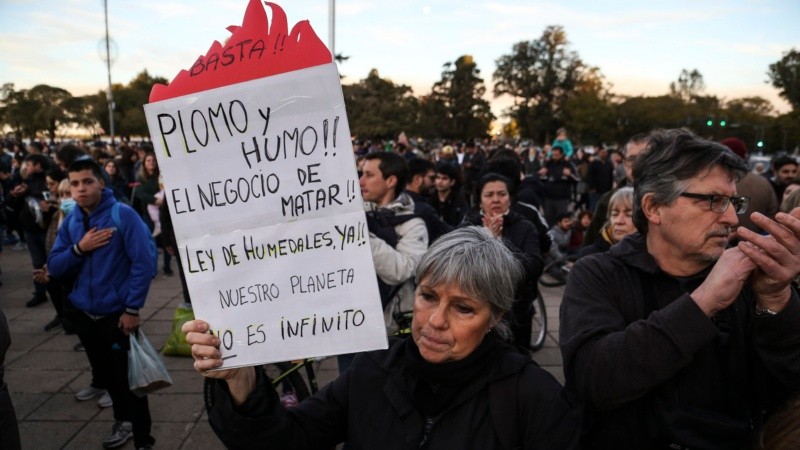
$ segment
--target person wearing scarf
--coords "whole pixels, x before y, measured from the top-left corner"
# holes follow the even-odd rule
[[[610,247],[620,241],[625,237],[636,232],[632,219],[633,197],[633,187],[625,187],[616,191],[609,201],[609,205],[606,225],[600,230],[600,238],[590,245],[581,248],[580,257],[596,253],[602,253],[608,251]]]

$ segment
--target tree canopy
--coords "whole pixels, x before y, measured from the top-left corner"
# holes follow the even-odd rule
[[[586,67],[576,52],[570,50],[565,30],[560,26],[547,26],[540,38],[530,41],[523,41],[513,45],[511,54],[501,56],[496,62],[497,67],[493,75],[495,97],[510,95],[514,100],[514,104],[507,113],[516,121],[522,133],[540,141],[548,138],[555,129],[563,123],[562,111],[567,101],[574,92],[584,74]]]
[[[405,85],[397,85],[390,80],[381,78],[377,69],[372,69],[366,78],[361,80],[357,83],[343,86],[343,90],[351,132],[353,136],[366,139],[388,139],[396,137],[403,130],[410,129],[414,126],[419,102],[413,95],[410,87]]]
[[[780,60],[770,65],[767,73],[774,87],[780,90],[780,95],[790,103],[795,111],[800,111],[800,52],[792,48]]]
[[[671,95],[685,103],[689,103],[699,96],[701,92],[705,90],[705,83],[702,74],[696,69],[691,70],[683,69],[676,82],[672,82],[669,87]]]
[[[0,123],[9,127],[19,135],[34,140],[39,132],[52,142],[57,138],[59,129],[68,126],[86,126],[90,121],[86,115],[87,111],[84,99],[74,97],[67,91],[61,88],[44,85],[37,85],[29,89],[15,90],[13,83],[6,83],[0,90]]]
[[[110,129],[106,92],[102,91],[92,95],[76,97],[64,89],[45,85],[37,85],[30,89],[15,90],[13,83],[7,83],[0,88],[0,123],[22,137],[33,140],[41,133],[52,142],[68,130],[77,127],[83,127],[93,134],[98,133],[98,128]],[[151,77],[146,70],[139,74],[127,85],[117,84],[113,85],[115,103],[114,116],[117,136],[145,136],[149,134],[142,106],[147,103],[151,87],[155,83],[166,83],[166,79],[159,77]]]
[[[576,145],[623,143],[633,134],[661,127],[685,127],[713,140],[736,135],[754,146],[764,141],[764,149],[790,151],[800,145],[800,52],[792,48],[766,72],[772,84],[793,107],[793,112],[778,116],[769,101],[760,97],[724,99],[708,93],[702,73],[697,69],[683,69],[675,80],[668,85],[668,94],[655,96],[615,96],[599,68],[586,64],[571,47],[564,27],[552,25],[545,28],[539,38],[513,44],[509,53],[500,57],[492,77],[494,97],[509,96],[513,103],[504,113],[502,128],[505,138],[531,140],[539,145],[549,142],[558,127],[565,126]],[[432,139],[464,140],[485,138],[494,119],[478,65],[470,55],[463,55],[442,65],[441,78],[432,85],[429,92],[417,97],[409,87],[381,77],[377,69],[372,69],[365,78],[342,86],[352,135],[360,139],[394,139],[404,130],[408,136]],[[17,90],[12,82],[0,86],[0,127],[23,138],[55,140],[77,132],[87,135],[103,134],[101,129],[110,131],[106,91],[77,98],[61,87],[42,85]],[[145,136],[149,134],[143,110],[153,84],[168,81],[144,70],[127,83],[113,85],[115,131],[118,136]],[[337,54],[337,61],[342,62],[347,58]]]
[[[428,102],[438,102],[440,106],[424,111],[434,113],[430,116],[421,113],[421,122],[436,121],[441,118],[440,132],[437,137],[461,139],[465,140],[477,138],[483,138],[488,135],[490,123],[494,119],[489,102],[483,98],[486,90],[483,80],[480,76],[480,72],[471,55],[463,55],[453,63],[449,62],[444,64],[441,80],[435,83],[428,98]]]

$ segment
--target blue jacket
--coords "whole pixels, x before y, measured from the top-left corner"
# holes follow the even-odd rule
[[[112,206],[116,201],[111,190],[105,187],[98,207],[89,216],[80,208],[75,208],[59,229],[57,237],[48,259],[48,270],[53,277],[77,276],[74,288],[68,297],[75,307],[92,315],[101,316],[119,313],[127,310],[135,314],[144,304],[153,275],[153,263],[148,247],[147,227],[136,224],[142,220],[133,209],[122,203],[119,208],[121,227],[112,236],[108,244],[82,256],[75,251],[74,247],[89,229],[116,227],[111,215]]]

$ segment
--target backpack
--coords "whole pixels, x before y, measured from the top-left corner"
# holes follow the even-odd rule
[[[421,217],[416,214],[405,214],[397,215],[393,211],[386,209],[376,209],[378,210],[366,211],[368,230],[374,234],[379,238],[383,240],[393,248],[395,248],[400,238],[395,231],[395,227],[404,223],[414,218]]]
[[[142,227],[148,237],[146,245],[147,246],[148,254],[152,262],[152,277],[154,278],[158,272],[158,264],[156,243],[147,226],[140,218],[133,226],[138,226]],[[111,217],[115,227],[119,230],[124,230],[127,225],[128,227],[128,222],[123,222],[120,217],[120,208],[123,203],[115,202],[111,208]],[[73,222],[72,217],[77,214],[77,207],[75,210],[66,216],[62,224],[62,226],[70,227]],[[121,233],[122,237],[124,241],[124,233]],[[129,206],[125,205],[125,207],[130,208]]]
[[[415,214],[408,214],[396,215],[393,211],[385,209],[379,209],[366,212],[368,230],[387,243],[394,249],[398,243],[399,237],[395,231],[395,227],[419,216]],[[400,290],[405,283],[401,283],[394,286],[388,285],[379,278],[377,276],[379,291],[383,308],[387,306],[391,300]]]

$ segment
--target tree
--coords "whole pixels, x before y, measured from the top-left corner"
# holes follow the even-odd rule
[[[150,75],[147,70],[143,70],[126,85],[114,84],[112,88],[115,106],[114,111],[115,134],[122,136],[148,136],[149,132],[144,114],[143,105],[149,102],[149,95],[153,85],[157,83],[162,84],[169,83],[165,78]],[[106,131],[110,131],[110,126],[108,112],[107,92],[102,91],[86,99],[91,105],[92,116]]]
[[[445,136],[451,136],[454,134],[448,130],[452,128],[452,122],[448,116],[448,109],[443,99],[434,97],[430,95],[426,95],[419,98],[419,107],[417,121],[414,131],[419,135],[424,137],[433,139]]]
[[[33,119],[37,109],[38,105],[27,97],[27,90],[16,91],[13,83],[5,83],[0,90],[0,119],[2,124],[8,126],[16,133],[20,136],[29,137],[36,135],[36,126]]]
[[[784,54],[782,59],[770,65],[767,73],[773,86],[781,91],[780,96],[787,100],[795,111],[800,111],[800,52],[794,49]]]
[[[71,111],[66,108],[67,102],[72,99],[72,95],[67,91],[60,88],[43,85],[36,85],[28,91],[28,97],[38,105],[37,110],[33,118],[37,128],[37,131],[41,130],[46,131],[48,138],[52,144],[55,140],[57,129],[62,125],[73,123]]]
[[[677,81],[669,84],[670,95],[678,99],[687,104],[691,102],[705,90],[705,85],[702,74],[697,69],[693,69],[691,72],[686,69],[682,69]]]
[[[502,56],[496,61],[497,67],[493,75],[495,98],[506,94],[513,97],[515,103],[508,112],[509,116],[517,121],[523,136],[531,137],[541,142],[545,140],[560,122],[563,108],[567,100],[573,93],[583,74],[585,67],[575,51],[570,51],[565,30],[560,26],[548,26],[540,38],[529,42],[524,41],[513,45],[511,54]]]
[[[353,85],[344,85],[343,90],[351,132],[355,136],[365,139],[390,139],[396,137],[402,131],[413,130],[419,108],[418,100],[412,95],[411,88],[405,85],[396,85],[390,80],[381,78],[376,68],[372,69],[366,78]]]
[[[764,130],[769,130],[771,125],[775,123],[774,110],[769,101],[760,97],[745,97],[727,101],[723,110],[723,116],[728,120],[724,132],[720,129],[719,138],[738,137],[747,143],[750,151],[757,151],[756,142],[762,139],[765,134]],[[771,136],[769,142],[773,144],[780,141]],[[779,130],[774,133],[779,135]]]
[[[52,143],[55,139],[59,129],[64,126],[85,124],[87,120],[81,100],[75,98],[67,91],[63,89],[46,85],[37,85],[30,89],[16,91],[13,84],[7,83],[0,90],[0,116],[3,124],[7,125],[20,135],[35,141],[38,132],[44,132]]]
[[[747,116],[750,117],[754,116],[763,117],[772,115],[774,109],[771,103],[767,100],[758,96],[753,97],[748,97],[733,99],[726,103],[726,108],[728,116],[733,123],[737,117]]]
[[[570,136],[574,141],[586,144],[599,144],[615,142],[616,136],[615,130],[617,122],[617,115],[614,106],[611,102],[611,93],[598,69],[593,67],[586,70],[582,78],[576,86],[575,93],[567,99],[564,108],[564,123],[570,131]]]
[[[491,111],[489,102],[482,98],[486,91],[483,80],[480,76],[480,72],[471,55],[462,55],[454,63],[448,62],[444,64],[441,79],[433,85],[429,100],[444,108],[445,115],[443,126],[435,136],[451,139],[469,139],[487,137],[490,124],[494,117]]]
[[[512,119],[509,122],[503,125],[502,130],[503,137],[506,139],[520,139],[520,131],[516,120]]]
[[[681,100],[670,95],[654,97],[646,97],[640,96],[627,98],[616,107],[618,118],[618,142],[623,142],[633,135],[639,133],[646,133],[657,128],[673,128],[686,126],[689,118],[686,114],[686,110]]]
[[[776,126],[776,130],[778,134],[776,144],[780,141],[780,145],[773,146],[787,152],[793,152],[796,156],[800,151],[800,110],[796,109],[778,117],[773,122]]]

